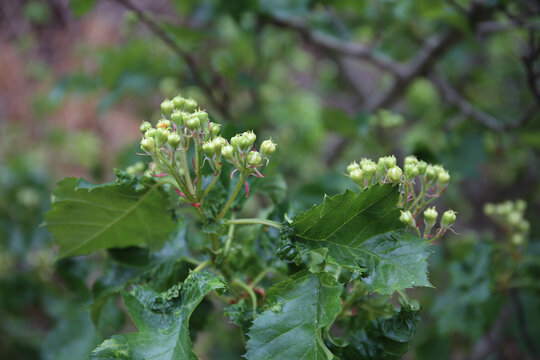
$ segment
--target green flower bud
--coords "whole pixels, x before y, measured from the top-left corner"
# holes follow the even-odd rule
[[[385,157],[384,164],[385,164],[387,169],[389,169],[395,166],[396,164],[396,159],[394,155],[390,155],[390,156]]]
[[[353,181],[359,185],[363,185],[364,179],[363,175],[363,171],[362,171],[359,166],[358,168],[353,169],[353,171],[351,171],[349,176],[350,176]]]
[[[134,166],[128,166],[125,171],[127,173],[125,174],[132,175],[136,175],[136,171]]]
[[[428,164],[424,161],[419,161],[417,165],[419,171],[419,175],[424,175],[426,172],[426,168],[427,170]]]
[[[428,165],[426,171],[426,176],[429,181],[435,181],[438,177],[438,172],[434,166],[430,165]]]
[[[377,171],[377,168],[374,162],[369,162],[362,165],[362,170],[364,174],[365,177],[370,181],[372,180],[375,175]]]
[[[223,137],[219,136],[215,138],[212,141],[215,147],[217,152],[221,151],[222,147],[226,146],[227,144],[226,140]]]
[[[518,211],[523,212],[526,210],[527,204],[524,200],[520,199],[518,199],[515,203],[515,207]]]
[[[145,138],[141,140],[141,148],[143,151],[150,152],[150,153],[155,151],[154,150],[155,142],[153,137],[145,137]]]
[[[141,133],[145,134],[148,130],[152,128],[152,126],[149,122],[145,121],[140,125],[140,129]]]
[[[502,203],[497,205],[496,208],[496,214],[502,216],[507,216],[513,209],[513,205],[511,201],[506,201]]]
[[[518,229],[523,232],[526,233],[529,231],[530,225],[528,221],[526,220],[522,220],[518,225]]]
[[[401,169],[397,166],[393,166],[388,170],[387,175],[391,182],[396,183],[400,181],[401,181],[402,173],[403,173]]]
[[[186,99],[185,102],[184,106],[186,111],[190,112],[194,111],[197,106],[197,102],[193,99],[189,98],[190,99]]]
[[[194,117],[187,120],[186,124],[189,129],[193,131],[199,129],[201,125],[200,126],[200,122],[199,118],[195,117]]]
[[[524,235],[519,233],[512,234],[511,241],[513,244],[518,246],[524,243],[525,239]]]
[[[512,226],[516,226],[521,222],[522,218],[522,213],[518,211],[512,211],[507,215],[507,219],[508,223]]]
[[[168,141],[168,137],[170,133],[171,132],[167,129],[163,128],[158,128],[160,129],[157,129],[156,135],[155,137],[157,145],[160,146]]]
[[[370,159],[366,158],[362,158],[360,161],[360,167],[364,168],[366,165],[371,164],[376,164]]]
[[[155,138],[157,131],[158,130],[154,128],[150,128],[149,130],[145,132],[145,137],[150,137]]]
[[[164,100],[161,104],[161,110],[164,115],[168,117],[169,116],[173,113],[174,109],[174,103],[170,100],[166,99],[168,100]]]
[[[233,146],[241,151],[247,151],[251,145],[251,143],[249,139],[246,135],[242,134],[243,135],[237,135],[231,139],[231,143]]]
[[[203,122],[204,122],[208,120],[208,113],[207,113],[203,111],[200,111],[196,113],[196,115],[202,123]]]
[[[262,142],[260,150],[262,155],[265,157],[271,156],[276,150],[276,146],[278,146],[270,139],[269,139]]]
[[[415,156],[411,155],[409,156],[407,156],[404,160],[404,166],[409,164],[410,165],[417,165],[419,161],[418,160]]]
[[[221,152],[225,159],[231,162],[234,162],[235,160],[235,151],[232,145],[226,145],[222,147]]]
[[[494,204],[490,203],[486,203],[483,208],[484,212],[484,214],[488,216],[492,216],[495,214],[496,210],[496,208]]]
[[[175,148],[180,144],[181,140],[181,136],[175,133],[172,133],[168,135],[168,143],[174,148]]]
[[[184,115],[182,111],[176,110],[172,113],[171,118],[171,120],[175,123],[179,125],[180,125],[183,123]]]
[[[404,169],[405,174],[408,179],[411,179],[415,177],[419,174],[418,166],[412,163],[407,163],[409,164],[405,164]]]
[[[134,168],[136,172],[142,172],[144,171],[146,167],[144,163],[140,161],[138,161],[138,162],[134,164]]]
[[[438,212],[436,211],[435,207],[431,207],[433,208],[429,208],[424,211],[424,218],[425,222],[429,225],[433,225],[436,221],[438,216]]]
[[[251,146],[255,143],[256,139],[256,134],[252,131],[246,131],[248,132],[244,132],[244,134],[248,139],[250,143],[250,147]]]
[[[411,213],[411,212],[407,210],[408,211],[401,211],[400,220],[402,222],[408,226],[413,227],[415,227],[415,222],[414,218]]]
[[[448,172],[445,170],[444,170],[440,172],[438,176],[438,181],[440,185],[444,185],[448,184],[450,180],[450,176]]]
[[[216,153],[216,147],[214,143],[212,142],[205,142],[202,146],[202,148],[205,154],[209,157],[213,157]]]
[[[262,164],[262,157],[260,153],[256,151],[250,151],[247,156],[247,161],[249,165],[254,166],[258,166]]]
[[[172,99],[174,106],[178,109],[182,110],[184,107],[186,101],[187,100],[179,95]]]
[[[359,169],[362,167],[359,164],[354,161],[348,165],[347,168],[347,173],[350,175],[352,171],[357,170],[355,169]],[[262,147],[261,148],[262,150]]]
[[[212,137],[217,136],[220,131],[222,125],[212,122],[210,124],[210,133]]]
[[[449,226],[453,224],[456,218],[456,214],[455,211],[451,210],[448,210],[443,213],[443,214],[441,222],[442,226]]]
[[[168,120],[159,120],[156,126],[157,129],[163,128],[164,129],[170,129],[171,127],[171,122]]]

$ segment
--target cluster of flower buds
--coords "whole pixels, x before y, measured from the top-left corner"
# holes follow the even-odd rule
[[[179,186],[175,189],[179,195],[190,201],[193,206],[200,207],[200,202],[217,180],[222,167],[221,156],[236,166],[231,176],[238,170],[241,175],[241,181],[246,183],[246,193],[250,192],[245,179],[250,175],[262,177],[260,170],[262,166],[268,163],[269,157],[276,151],[276,144],[270,140],[264,141],[261,145],[260,151],[256,151],[255,145],[256,135],[251,131],[236,135],[228,141],[220,135],[221,125],[210,121],[207,113],[199,108],[196,101],[178,96],[171,99],[167,99],[161,103],[162,118],[158,120],[155,126],[148,122],[143,122],[140,127],[143,137],[141,141],[141,149],[152,158],[151,168],[152,176],[162,177],[171,175]],[[214,172],[214,180],[202,194],[201,181],[197,181],[201,170],[207,161]],[[194,144],[194,157],[188,162],[187,157],[190,144]],[[192,170],[195,180],[192,182]],[[193,170],[189,169],[192,164]]]
[[[514,201],[505,201],[499,204],[487,203],[484,206],[484,213],[492,219],[499,225],[501,226],[510,238],[512,243],[517,246],[524,244],[524,243],[527,238],[530,226],[529,222],[524,217],[524,213],[526,209],[527,205],[525,201],[521,199]]]
[[[455,212],[451,210],[446,211],[442,216],[439,228],[432,236],[431,232],[436,222],[438,214],[435,208],[426,209],[431,203],[445,192],[450,181],[450,175],[441,165],[429,164],[425,161],[419,160],[414,156],[408,156],[404,159],[403,168],[399,167],[395,156],[389,155],[378,159],[377,163],[364,157],[359,163],[353,162],[347,168],[348,176],[362,189],[377,183],[392,183],[398,185],[401,193],[399,206],[403,208],[400,220],[414,229],[428,242],[433,242],[439,239],[446,231],[450,229],[456,217]],[[421,223],[417,218],[423,214],[425,227],[422,235],[419,227]]]

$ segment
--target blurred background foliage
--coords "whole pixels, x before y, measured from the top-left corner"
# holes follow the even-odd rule
[[[40,225],[55,183],[64,176],[81,176],[94,182],[111,181],[113,167],[125,168],[136,163],[140,121],[159,119],[159,102],[180,92],[206,105],[211,117],[224,123],[225,136],[253,128],[261,138],[272,137],[280,145],[268,174],[267,190],[281,202],[300,210],[322,200],[323,194],[334,194],[354,184],[342,175],[349,161],[395,153],[399,159],[411,153],[429,162],[442,163],[451,172],[452,184],[439,203],[458,211],[457,236],[450,234],[433,249],[430,270],[435,289],[419,289],[410,292],[424,307],[418,333],[407,359],[538,359],[540,324],[540,226],[536,219],[540,211],[539,161],[540,139],[540,3],[535,0],[276,0],[158,0],[153,2],[129,0],[28,0],[0,2],[0,317],[0,357],[4,359],[83,359],[105,336],[130,328],[116,298],[106,300],[100,318],[91,321],[89,309],[96,281],[104,272],[104,258],[92,255],[83,261],[63,260],[57,263],[51,237]],[[523,245],[512,244],[508,228],[483,214],[484,203],[520,199],[528,201],[524,216],[532,222]],[[208,338],[201,323],[194,335],[197,351],[203,359],[239,358],[228,320],[214,319],[225,335],[218,339]],[[255,212],[260,205],[255,198],[245,210]]]

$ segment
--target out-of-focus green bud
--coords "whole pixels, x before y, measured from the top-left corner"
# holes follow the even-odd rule
[[[528,221],[526,220],[522,220],[518,225],[518,229],[523,232],[526,233],[529,231],[530,225]]]
[[[409,164],[412,165],[418,165],[418,160],[415,156],[411,155],[409,156],[407,156],[404,160],[404,167]]]
[[[262,142],[260,150],[262,155],[265,157],[271,156],[276,150],[277,145],[270,139],[269,139]]]
[[[184,107],[187,112],[193,112],[197,106],[197,102],[194,99],[190,98],[188,99],[186,99],[185,102]]]
[[[151,137],[155,138],[157,131],[155,128],[150,128],[147,132],[146,130],[145,137]]]
[[[362,170],[365,177],[368,181],[371,181],[375,175],[377,171],[377,167],[374,162],[367,162],[362,165]]]
[[[186,99],[179,95],[175,97],[172,100],[175,107],[176,108],[180,110],[182,110],[184,107]]]
[[[213,157],[216,153],[216,147],[214,143],[212,142],[205,142],[202,146],[202,148],[205,154],[209,157]]]
[[[513,209],[513,203],[510,201],[506,201],[502,203],[497,205],[496,210],[496,214],[502,216],[506,216],[510,214],[510,213]]]
[[[262,164],[262,158],[261,154],[257,151],[250,151],[247,156],[247,161],[249,165],[254,166],[258,166]]]
[[[208,120],[208,113],[207,113],[204,111],[201,111],[197,112],[196,116],[198,117],[201,122],[204,122]]]
[[[444,185],[448,184],[450,180],[450,176],[448,172],[449,171],[444,170],[440,172],[438,176],[438,181],[440,185]]]
[[[492,216],[495,214],[496,210],[496,206],[492,203],[486,203],[483,208],[484,212],[484,214],[488,216]]]
[[[168,135],[168,143],[174,148],[175,148],[180,144],[181,140],[181,136],[175,133],[172,133]]]
[[[125,171],[127,173],[125,174],[132,175],[136,175],[136,171],[134,166],[128,166]]]
[[[352,171],[356,169],[360,169],[362,167],[359,164],[354,161],[348,165],[347,168],[347,173],[350,175]]]
[[[409,163],[404,165],[404,170],[405,174],[408,179],[411,179],[415,177],[419,174],[418,166],[412,163]]]
[[[195,117],[194,117],[187,120],[186,124],[189,129],[193,131],[199,129],[201,125],[200,126],[200,122],[199,118]]]
[[[520,233],[514,233],[511,238],[512,245],[513,244],[517,246],[521,245],[524,243],[525,239],[524,235]]]
[[[521,212],[525,212],[527,205],[527,204],[523,199],[519,199],[515,202],[515,206],[516,210],[520,211]]]
[[[391,182],[396,183],[401,181],[402,173],[403,173],[401,169],[397,166],[393,166],[388,170],[387,175]]]
[[[145,134],[146,132],[152,128],[152,126],[149,122],[145,121],[140,125],[140,129],[141,133]]]
[[[390,155],[385,157],[384,164],[385,164],[387,169],[389,169],[395,166],[396,164],[396,159],[394,155]]]
[[[349,175],[352,180],[359,185],[363,185],[364,179],[363,175],[363,171],[359,167],[352,170]]]
[[[160,106],[161,106],[161,110],[164,115],[168,117],[169,116],[173,113],[174,109],[174,103],[170,100],[167,99],[162,102]]]
[[[426,172],[428,165],[425,161],[419,161],[417,165],[419,171],[419,175],[424,175]]]
[[[167,129],[163,128],[158,128],[156,134],[155,139],[158,146],[160,146],[168,141],[168,137],[170,133],[171,132]]]
[[[411,213],[411,212],[407,210],[408,211],[401,211],[400,220],[402,222],[408,226],[413,227],[415,227],[415,222],[414,218]]]
[[[153,153],[154,151],[155,142],[153,137],[145,137],[145,138],[141,140],[141,149],[144,151],[148,152]]]
[[[522,213],[514,210],[515,211],[511,211],[507,216],[507,219],[508,223],[512,226],[516,226],[521,222],[522,218]]]
[[[214,137],[218,135],[220,131],[221,127],[221,125],[213,122],[211,122],[209,128],[210,133],[212,137]]]
[[[448,210],[443,213],[443,214],[441,222],[442,226],[449,226],[453,224],[456,218],[456,214],[455,211],[451,210]]]
[[[235,149],[230,145],[226,145],[222,147],[221,152],[225,159],[231,162],[234,162],[235,160]]]
[[[256,134],[252,131],[247,131],[246,133],[245,131],[243,135],[246,136],[249,141],[251,147],[255,143],[256,139]]]
[[[183,112],[179,110],[175,110],[172,114],[171,116],[171,120],[178,125],[182,125],[184,117]]]
[[[142,172],[144,171],[146,167],[144,163],[140,161],[139,161],[133,165],[136,172]]]
[[[431,207],[433,208],[429,208],[424,211],[424,218],[425,222],[429,225],[433,225],[436,221],[438,216],[438,212],[436,211],[435,207]]]

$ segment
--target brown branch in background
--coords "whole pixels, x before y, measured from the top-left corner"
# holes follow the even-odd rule
[[[167,32],[163,30],[159,24],[142,10],[136,6],[129,0],[111,0],[120,4],[126,8],[136,13],[141,21],[159,38],[181,58],[185,61],[195,82],[206,94],[212,106],[214,106],[224,116],[231,119],[230,111],[223,101],[220,101],[216,96],[212,88],[203,78],[197,65],[197,61],[194,56],[182,49],[170,36]]]

